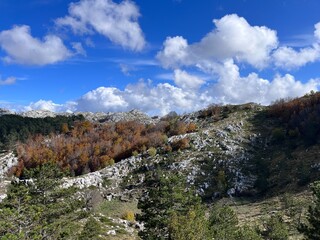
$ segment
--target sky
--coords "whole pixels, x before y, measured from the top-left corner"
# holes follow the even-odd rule
[[[150,115],[164,115],[172,111],[180,113],[195,111],[213,104],[239,104],[251,102],[267,105],[281,98],[289,98],[302,96],[312,90],[318,91],[320,82],[320,0],[117,0],[0,0],[0,107],[15,111],[46,110],[58,112],[73,112],[80,111],[103,112],[127,111],[138,109]]]

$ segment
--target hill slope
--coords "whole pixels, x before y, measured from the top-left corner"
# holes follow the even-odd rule
[[[296,227],[301,218],[305,214],[306,208],[311,198],[310,193],[305,192],[309,183],[319,178],[320,173],[319,169],[320,163],[317,156],[320,150],[318,124],[319,94],[287,102],[281,101],[270,107],[264,107],[253,103],[236,106],[213,106],[197,112],[180,116],[170,116],[160,119],[146,121],[147,117],[142,117],[147,127],[145,131],[155,124],[167,137],[161,143],[153,145],[149,142],[147,147],[134,147],[125,155],[127,159],[119,159],[112,165],[90,173],[75,177],[64,177],[61,186],[68,188],[72,186],[78,188],[78,194],[89,203],[92,217],[102,216],[108,219],[106,223],[101,222],[108,234],[104,235],[108,239],[136,238],[137,232],[134,228],[134,224],[120,218],[128,219],[129,212],[138,213],[137,203],[149,187],[145,180],[154,172],[160,169],[173,173],[183,173],[189,187],[194,186],[208,208],[216,202],[233,206],[239,216],[240,224],[251,223],[263,224],[261,217],[280,212],[289,223],[292,239],[299,239]],[[91,116],[91,121],[98,120],[90,131],[96,131],[103,125],[111,126],[120,120],[133,120],[123,113],[119,119],[96,118]],[[47,137],[48,145],[56,138],[67,138],[71,135],[67,132]],[[194,126],[191,131],[173,131],[184,126]],[[3,161],[13,161],[12,157],[1,157]],[[2,181],[2,193],[9,182]],[[70,128],[74,123],[70,122]]]

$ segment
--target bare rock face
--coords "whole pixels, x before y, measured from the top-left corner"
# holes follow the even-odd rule
[[[150,117],[144,113],[138,110],[132,110],[128,112],[109,113],[107,113],[104,119],[100,119],[104,122],[110,122],[129,121],[137,121],[144,124],[148,124],[155,123],[157,120]]]
[[[85,119],[90,121],[97,122],[110,122],[131,121],[136,121],[147,124],[154,123],[156,120],[153,119],[144,113],[138,110],[132,110],[128,112],[109,112],[105,113],[101,112],[94,113],[90,112],[76,112],[75,115],[83,115]]]
[[[0,154],[0,180],[4,178],[6,175],[9,169],[16,165],[18,163],[18,159],[17,158],[13,153],[14,152],[8,152],[10,153],[6,153]]]
[[[93,122],[99,122],[105,118],[108,114],[109,113],[99,112],[94,113],[92,112],[75,112],[74,115],[81,115],[87,120]]]
[[[0,154],[0,202],[7,196],[6,193],[7,186],[10,184],[10,181],[6,180],[5,178],[9,169],[17,164],[18,160],[15,155],[11,152],[7,153],[4,153]]]
[[[1,181],[0,179],[0,202],[2,202],[4,198],[5,199],[7,196],[6,191],[7,187],[10,183],[10,181]]]
[[[140,155],[136,157],[133,156],[127,159],[121,161],[113,165],[97,171],[73,178],[64,178],[62,187],[66,188],[74,186],[80,189],[89,188],[87,187],[94,186],[100,188],[106,187],[106,184],[108,190],[106,194],[109,195],[108,199],[110,200],[114,197],[121,197],[124,193],[119,190],[119,187],[125,177],[126,177],[133,171],[140,167],[143,159]]]
[[[106,112],[108,113],[100,112],[93,113],[91,112],[86,112],[64,113],[57,113],[45,110],[34,110],[30,111],[24,112],[18,114],[24,117],[37,118],[53,117],[60,116],[66,116],[83,115],[86,120],[93,122],[108,122],[131,121],[137,121],[144,124],[151,124],[157,122],[158,120],[150,117],[144,113],[138,110],[132,110],[128,112]],[[0,109],[0,116],[4,114],[14,114],[7,110]]]
[[[55,117],[59,115],[69,116],[73,114],[69,113],[57,113],[46,110],[30,110],[32,111],[23,112],[18,115],[20,115],[24,117],[35,118],[40,118],[51,117]]]

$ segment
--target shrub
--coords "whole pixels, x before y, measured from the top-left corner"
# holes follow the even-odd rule
[[[222,206],[215,205],[212,209],[210,214],[209,221],[211,236],[215,239],[234,239],[234,236],[237,230],[238,219],[236,214],[230,207],[226,206]]]
[[[136,150],[132,152],[132,156],[137,157],[139,153],[138,152],[137,150]]]
[[[187,131],[187,126],[184,122],[178,121],[174,121],[176,122],[171,123],[169,127],[170,127],[169,134],[170,136],[179,135],[185,134]]]
[[[186,129],[187,133],[194,132],[198,129],[197,128],[196,124],[192,123],[189,123],[187,126],[187,131]]]
[[[272,131],[272,140],[275,142],[279,142],[283,140],[284,140],[285,136],[285,133],[283,129],[281,128],[274,128]]]
[[[181,139],[176,141],[171,144],[172,145],[172,149],[175,151],[179,150],[183,150],[189,148],[190,146],[190,140],[187,138],[183,138]]]
[[[204,213],[203,209],[199,207],[194,209],[189,209],[186,213],[180,214],[173,212],[172,216],[170,216],[168,227],[169,231],[170,239],[181,240],[189,239],[192,240],[199,240],[208,239],[208,227],[207,220]]]
[[[100,161],[103,167],[104,166],[111,166],[115,163],[114,159],[110,158],[108,155],[104,155],[100,157]]]
[[[133,211],[127,211],[122,215],[122,219],[132,222],[136,221],[135,220],[135,215]]]
[[[237,230],[235,238],[238,240],[240,239],[253,240],[263,240],[263,239],[256,230],[255,228],[246,225],[241,227],[240,227],[238,231]]]
[[[153,147],[152,147],[148,149],[148,154],[152,157],[153,157],[157,154],[157,150]]]
[[[92,217],[89,217],[79,237],[80,240],[95,239],[102,239],[98,237],[101,232],[102,230],[100,223]]]
[[[262,235],[266,237],[266,239],[279,240],[287,240],[289,237],[289,232],[287,226],[284,222],[282,216],[278,214],[278,215],[273,216],[270,218],[268,220],[264,225],[265,231],[262,232]]]
[[[164,151],[168,153],[172,152],[172,147],[169,145],[165,145],[164,147]]]

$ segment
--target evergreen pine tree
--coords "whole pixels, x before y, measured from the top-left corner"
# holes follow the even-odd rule
[[[286,224],[283,220],[282,215],[281,217],[280,213],[269,218],[265,225],[264,224],[265,231],[262,232],[262,234],[266,239],[279,240],[285,240],[289,239],[289,233],[288,228]]]
[[[146,181],[149,186],[149,189],[145,196],[140,199],[138,206],[141,210],[141,214],[138,216],[138,220],[144,222],[145,229],[139,233],[140,237],[143,239],[174,239],[172,235],[181,236],[181,227],[177,225],[187,221],[184,216],[189,216],[191,221],[199,222],[194,227],[197,225],[196,229],[189,229],[188,232],[197,232],[199,235],[199,223],[201,226],[202,222],[195,219],[199,217],[202,218],[199,214],[200,199],[193,190],[187,188],[185,181],[185,179],[178,175],[168,175],[161,171],[157,171]],[[196,238],[190,237],[185,239],[200,239]],[[189,224],[189,228],[193,226]]]
[[[25,173],[33,180],[23,180],[13,181],[8,189],[7,196],[0,204],[0,239],[70,239],[77,231],[76,225],[79,220],[81,211],[76,214],[73,213],[84,206],[82,201],[74,198],[75,189],[72,188],[66,189],[61,188],[61,173],[58,167],[52,164],[45,164]]]
[[[307,240],[316,240],[320,239],[320,180],[312,184],[312,189],[314,197],[314,205],[309,207],[307,218],[308,223],[300,225],[299,231],[304,234]]]
[[[235,235],[237,231],[237,229],[238,219],[236,214],[230,207],[226,206],[222,206],[222,207],[215,205],[212,209],[210,214],[209,221],[211,235],[214,239],[227,240],[235,239]]]

